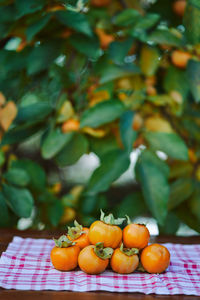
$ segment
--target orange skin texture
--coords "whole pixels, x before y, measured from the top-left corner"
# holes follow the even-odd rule
[[[108,225],[101,221],[96,221],[90,226],[89,235],[89,239],[91,244],[96,245],[96,243],[101,242],[105,243],[104,244],[104,247],[110,247],[114,249],[118,247],[122,239],[122,232],[121,228],[115,225]]]
[[[111,0],[91,0],[91,5],[97,7],[101,7],[108,6],[111,2]]]
[[[62,124],[62,132],[65,133],[73,131],[78,131],[80,126],[80,122],[78,120],[72,119],[70,119],[68,120]]]
[[[81,249],[85,248],[86,246],[90,245],[89,236],[88,237],[89,233],[89,229],[85,227],[84,229],[83,227],[83,231],[86,233],[81,234],[81,236],[76,239],[75,239],[72,241],[76,243],[76,247],[77,246]],[[67,235],[68,239],[72,240],[69,235],[68,237]]]
[[[81,251],[78,257],[78,264],[81,270],[88,274],[99,274],[103,272],[105,272],[104,271],[108,265],[109,261],[109,259],[105,259],[105,260],[100,258],[95,254],[94,249],[92,245],[90,245],[81,250]]]
[[[119,248],[115,249],[110,261],[110,264],[113,271],[118,273],[121,274],[129,274],[136,270],[139,264],[139,259],[137,255],[128,256],[125,254],[121,252]]]
[[[76,246],[72,246],[65,248],[60,248],[55,246],[51,251],[51,261],[55,269],[62,271],[68,271],[72,270],[76,268],[78,264],[78,257],[80,250],[80,248],[79,247],[75,245]]]
[[[172,63],[176,66],[180,68],[184,68],[183,69],[187,66],[188,61],[191,57],[191,54],[190,53],[178,50],[174,50],[176,51],[173,51],[171,57]]]
[[[173,4],[173,8],[174,14],[175,12],[178,16],[183,17],[186,6],[186,1],[184,0],[178,0],[174,2]]]
[[[164,272],[169,265],[170,261],[170,254],[167,248],[159,244],[152,244],[147,247],[143,249],[140,259],[141,259],[141,262],[145,270],[149,273],[160,273]]]
[[[149,231],[145,225],[139,224],[128,224],[123,230],[123,240],[125,247],[130,248],[135,248],[142,249],[147,246],[150,238],[150,234]]]
[[[101,48],[104,50],[106,50],[109,46],[110,43],[114,41],[114,39],[113,35],[109,34],[107,34],[104,30],[100,28],[96,28],[96,33],[99,38]]]

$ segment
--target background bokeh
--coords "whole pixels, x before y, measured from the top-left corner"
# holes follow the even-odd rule
[[[127,214],[136,221],[149,223],[154,233],[181,234],[200,232],[200,97],[200,2],[196,0],[93,0],[89,1],[79,0],[48,1],[44,0],[0,0],[0,7],[0,197],[0,227],[34,228],[39,229],[59,227],[65,229],[75,218],[88,227],[99,214],[100,208],[119,217]]]

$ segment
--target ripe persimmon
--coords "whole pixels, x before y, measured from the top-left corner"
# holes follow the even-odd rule
[[[186,0],[178,0],[174,2],[173,1],[173,6],[172,6],[174,13],[176,13],[178,16],[183,17],[186,6]]]
[[[127,216],[128,225],[123,229],[123,240],[125,247],[130,248],[135,248],[142,249],[147,246],[150,238],[150,234],[148,228],[147,229],[146,225],[142,224],[131,223],[130,218]]]
[[[115,249],[110,261],[110,264],[113,271],[122,274],[129,274],[136,270],[139,264],[139,259],[137,254],[139,253],[139,250],[135,248],[129,248],[131,249],[125,248],[123,246],[123,242],[120,247],[120,248]]]
[[[187,65],[188,61],[191,57],[191,54],[187,52],[179,50],[174,50],[172,53],[171,57],[172,63],[176,66],[180,68],[185,68]]]
[[[94,246],[95,245],[90,245],[81,250],[81,251],[78,257],[78,263],[81,270],[88,274],[99,274],[103,272],[106,268],[108,266],[109,260],[113,253],[113,249],[111,248],[104,248],[103,243],[98,243]]]
[[[68,227],[68,231],[67,236],[69,240],[75,242],[77,247],[78,246],[82,249],[90,244],[88,235],[89,233],[89,229],[80,225],[75,219],[74,223],[74,227]]]
[[[117,248],[122,239],[122,231],[120,227],[116,225],[118,225],[123,224],[121,223],[125,220],[124,218],[114,219],[113,215],[111,214],[107,215],[106,217],[102,210],[101,209],[101,215],[100,220],[96,221],[90,226],[89,235],[89,239],[91,244],[95,245],[100,242],[104,243],[105,248],[106,247],[112,247],[113,249]]]
[[[165,271],[169,265],[170,261],[170,254],[168,250],[165,246],[158,244],[151,244],[142,250],[141,257],[140,257],[143,268],[149,273],[161,273]]]
[[[110,43],[114,41],[114,36],[110,34],[107,34],[104,30],[100,28],[96,28],[96,33],[99,38],[101,48],[104,50],[106,50],[110,44]]]
[[[55,269],[62,271],[68,271],[72,270],[76,268],[78,263],[78,257],[80,250],[81,249],[77,246],[64,235],[62,235],[58,240],[54,240],[55,242],[55,246],[51,251],[51,261]]]
[[[78,120],[74,119],[70,119],[66,121],[62,124],[62,132],[65,133],[73,131],[78,131],[80,126],[80,122]]]
[[[101,7],[108,6],[111,2],[111,0],[91,0],[91,5],[97,7]]]

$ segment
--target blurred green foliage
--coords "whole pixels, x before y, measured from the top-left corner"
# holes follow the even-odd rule
[[[40,228],[42,223],[46,227],[64,227],[76,217],[85,225],[89,225],[98,215],[100,208],[114,211],[118,217],[128,213],[132,218],[141,215],[151,215],[156,218],[161,233],[175,234],[181,221],[200,233],[200,114],[199,110],[200,92],[200,6],[198,0],[188,0],[185,8],[184,0],[149,1],[145,0],[93,0],[89,1],[81,0],[39,0],[0,0],[0,7],[0,179],[0,227],[15,226],[20,218],[32,217],[32,227]],[[62,178],[54,185],[49,178],[53,172],[59,176],[60,168],[75,164],[83,154],[93,152],[100,158],[100,163],[85,186],[75,186],[70,188]],[[136,177],[138,188],[120,196],[120,201],[108,200],[112,183],[122,175],[130,166],[130,153],[137,148],[139,153],[134,171]],[[28,150],[25,146],[27,141],[33,141]],[[159,150],[165,154],[165,160],[161,157]]]

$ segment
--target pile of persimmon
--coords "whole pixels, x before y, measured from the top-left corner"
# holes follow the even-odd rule
[[[148,228],[143,224],[132,223],[129,217],[115,219],[112,214],[106,216],[102,210],[100,220],[93,222],[89,229],[84,227],[74,220],[74,227],[68,227],[68,231],[57,240],[54,239],[55,245],[51,252],[51,262],[56,269],[62,271],[68,271],[73,270],[78,267],[87,274],[99,274],[110,268],[115,272],[122,274],[128,274],[133,272],[136,270],[141,271],[145,271],[149,273],[161,273],[165,271],[169,265],[170,261],[170,254],[168,250],[165,246],[158,244],[149,244],[150,234]],[[127,224],[122,231],[120,227],[125,220],[127,220]]]

